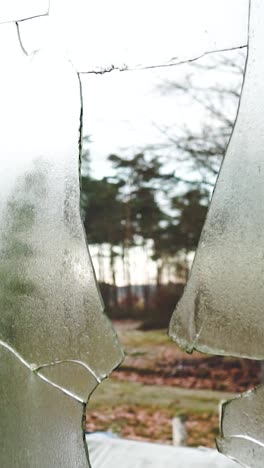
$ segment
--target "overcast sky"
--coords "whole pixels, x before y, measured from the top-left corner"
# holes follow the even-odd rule
[[[113,72],[102,76],[96,75],[86,75],[82,78],[84,94],[84,133],[90,136],[91,140],[89,147],[92,159],[92,167],[94,175],[98,177],[111,174],[107,156],[112,153],[129,156],[151,145],[159,146],[167,141],[163,129],[168,129],[169,134],[175,137],[185,125],[194,132],[199,131],[202,125],[206,122],[210,125],[208,112],[187,95],[165,91],[164,85],[166,82],[185,83],[186,76],[190,72],[194,73],[193,81],[198,86],[205,88],[211,86],[227,86],[235,80],[238,88],[242,77],[232,75],[231,71],[221,72],[217,70],[204,71],[200,69],[194,70],[189,64],[160,69],[123,72]],[[213,58],[209,56],[199,60],[200,65],[206,65]],[[236,60],[238,52],[232,51],[225,54],[231,59]],[[236,108],[230,105],[230,119],[235,118]],[[175,157],[173,151],[163,150],[159,154],[166,154],[170,157]],[[179,167],[179,171],[185,168]]]

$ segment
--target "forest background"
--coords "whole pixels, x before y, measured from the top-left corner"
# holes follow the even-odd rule
[[[92,136],[85,137],[82,170],[82,182],[81,205],[83,220],[97,275],[107,312],[111,318],[127,319],[132,318],[142,320],[144,327],[158,328],[167,326],[174,307],[181,295],[188,276],[220,165],[232,131],[242,83],[245,58],[244,49],[225,53],[217,53],[186,65],[183,72],[177,80],[170,75],[157,84],[158,92],[163,96],[186,100],[186,105],[193,109],[198,122],[190,121],[181,126],[170,127],[152,123],[161,136],[159,143],[150,141],[146,146],[137,151],[133,148],[123,154],[111,154],[106,157],[111,166],[111,175],[100,179],[93,176],[94,159],[90,149]]]

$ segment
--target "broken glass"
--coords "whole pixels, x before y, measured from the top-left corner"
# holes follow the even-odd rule
[[[56,385],[63,389],[67,389],[73,397],[84,403],[87,402],[89,397],[96,388],[99,382],[97,377],[92,370],[88,373],[86,367],[82,363],[71,361],[62,361],[62,362],[42,367],[37,373],[42,377],[52,383],[56,383]]]
[[[238,397],[224,404],[222,408],[221,431],[223,438],[217,441],[218,448],[223,453],[234,459],[247,467],[256,468],[260,468],[263,466],[264,446],[264,420],[263,416],[264,394],[264,386],[262,385],[256,389],[245,393]]]
[[[0,171],[2,195],[0,211],[2,220],[0,231],[1,281],[0,292],[2,307],[0,333],[1,339],[18,352],[34,368],[64,360],[72,360],[84,363],[100,382],[120,361],[121,353],[116,337],[110,324],[103,314],[103,305],[96,284],[90,258],[88,253],[79,211],[79,155],[78,150],[80,111],[80,90],[78,78],[70,63],[51,52],[42,51],[34,55],[24,68],[24,75],[20,74],[16,92],[13,88],[3,89],[1,101],[15,117],[11,127],[8,120],[2,122],[3,137],[0,143],[3,162]],[[19,128],[16,138],[12,138],[13,128]],[[23,109],[27,109],[27,120],[23,119]],[[103,346],[100,337],[104,336]],[[65,113],[65,108],[72,110]]]
[[[263,88],[264,60],[262,51],[264,20],[264,3],[260,0],[251,1],[250,15],[248,57],[240,105],[235,125],[215,188],[206,222],[202,233],[188,284],[172,318],[170,326],[170,334],[179,345],[189,352],[196,350],[213,354],[237,356],[264,359],[263,338],[263,232],[264,216],[261,202],[264,196],[263,174],[264,166],[263,154],[264,136],[263,115],[264,97]],[[263,466],[264,445],[263,432],[263,420],[264,387],[260,387],[255,391],[249,392],[234,400],[223,405],[222,416],[222,439],[217,442],[219,450],[247,467],[256,468]]]
[[[188,283],[183,296],[173,316],[170,327],[170,334],[180,345],[190,352],[194,349],[214,354],[241,356],[256,359],[264,359],[264,350],[262,342],[263,332],[263,316],[262,312],[263,300],[263,233],[264,213],[258,201],[263,199],[264,193],[263,177],[264,163],[263,154],[264,132],[262,111],[264,102],[263,85],[264,63],[262,48],[264,17],[264,9],[263,2],[256,0],[251,4],[251,14],[248,61],[237,120],[217,182]]]
[[[230,458],[238,462],[245,468],[262,468],[263,466],[264,447],[256,441],[252,441],[244,437],[238,437],[234,436],[234,437],[224,439],[218,443],[218,449],[222,452],[226,454]]]
[[[247,45],[248,0],[202,0],[198,2],[194,0],[177,1],[173,0],[161,0],[154,2],[136,0],[123,2],[122,0],[88,2],[84,0],[52,0],[48,21],[42,21],[35,19],[20,23],[20,31],[23,44],[29,53],[35,50],[36,37],[45,35],[41,31],[46,30],[46,41],[50,41],[54,47],[60,45],[78,72],[89,73],[101,73],[107,70],[118,69],[122,70],[161,66],[170,66],[185,60],[194,59],[212,51],[239,47]]]
[[[104,306],[97,286],[80,216],[79,160],[81,156],[82,124],[82,97],[80,80],[70,62],[57,50],[48,47],[31,55],[26,55],[16,23],[6,23],[0,27],[1,44],[0,55],[2,69],[0,95],[1,102],[0,179],[1,192],[0,207],[0,280],[1,408],[1,466],[12,467],[88,466],[84,437],[83,421],[87,399],[96,386],[119,364],[123,356],[116,334],[104,313]]]
[[[0,23],[11,22],[22,20],[39,16],[43,16],[48,14],[49,10],[49,0],[9,0],[7,1],[2,1],[0,5]]]
[[[2,467],[11,468],[32,468],[71,467],[82,468],[89,467],[86,454],[87,450],[83,433],[85,406],[73,398],[41,379],[17,358],[13,352],[0,344],[0,414],[1,418],[0,431],[0,458]]]
[[[1,390],[1,465],[14,467],[87,466],[86,449],[83,438],[83,420],[87,398],[99,382],[119,364],[123,355],[115,333],[103,312],[104,307],[99,293],[85,239],[79,211],[79,159],[81,155],[82,127],[82,94],[81,81],[77,72],[99,73],[117,68],[121,70],[171,65],[203,55],[219,49],[245,47],[248,1],[213,2],[203,0],[204,22],[199,23],[196,17],[202,5],[192,0],[184,3],[181,15],[175,9],[175,2],[167,0],[151,6],[151,17],[148,4],[142,6],[142,2],[99,2],[88,10],[86,0],[68,2],[53,0],[49,19],[37,18],[48,13],[47,1],[9,2],[5,10],[0,10],[1,34],[0,54],[2,69],[0,95],[1,108],[0,117],[1,129],[0,152],[1,156],[0,177],[1,194],[0,205],[0,294],[1,314],[0,318]],[[243,33],[236,31],[236,24],[243,17],[244,21]],[[199,290],[198,309],[204,300],[204,294]],[[237,8],[245,13],[238,16],[229,13]],[[253,187],[252,198],[260,185],[260,180],[256,177],[257,188]],[[167,24],[159,35],[160,23]],[[201,329],[198,315],[195,325]],[[216,33],[220,23],[221,35]]]

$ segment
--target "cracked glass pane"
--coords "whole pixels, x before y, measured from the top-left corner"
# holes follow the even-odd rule
[[[264,23],[264,3],[260,0],[251,1],[250,13],[248,57],[239,109],[233,133],[220,172],[202,233],[189,280],[183,296],[175,311],[170,324],[170,334],[177,343],[189,352],[196,350],[212,354],[237,356],[258,359],[264,359],[263,342],[263,228],[264,219],[262,207],[263,191],[263,146],[264,142],[263,111],[264,99],[263,86],[264,60],[262,51]],[[223,438],[218,441],[218,450],[247,467],[256,468],[263,466],[264,445],[263,432],[263,417],[264,388],[263,386],[223,405],[221,430]]]
[[[248,357],[255,359],[264,359],[263,339],[263,263],[262,259],[264,218],[261,202],[264,196],[262,175],[264,168],[263,152],[264,134],[262,109],[264,101],[263,84],[264,61],[262,49],[264,18],[264,3],[257,0],[251,4],[251,16],[248,61],[237,120],[217,182],[188,283],[183,296],[174,314],[170,327],[170,335],[189,352],[195,349],[208,353]]]
[[[87,460],[82,423],[85,406],[37,376],[18,359],[13,352],[0,344],[0,416],[1,420],[0,429],[0,455],[1,467],[12,468],[31,468],[72,467],[81,468],[90,467]]]
[[[216,50],[245,47],[247,43],[248,0],[186,1],[179,10],[176,1],[167,0],[150,6],[141,2],[101,1],[91,6],[86,0],[68,1],[56,0],[52,2],[49,18],[38,18],[48,13],[47,1],[9,2],[5,10],[0,7],[0,30],[0,56],[2,68],[0,94],[1,109],[0,224],[0,326],[1,456],[1,465],[13,467],[88,466],[87,448],[84,442],[85,403],[95,388],[121,361],[123,354],[114,331],[104,314],[104,307],[97,286],[80,217],[79,159],[81,155],[83,99],[82,82],[78,73],[102,73],[117,68],[121,70],[166,66],[194,59]],[[186,323],[178,319],[177,340],[188,347],[228,354],[235,349],[238,355],[264,357],[259,344],[250,342],[257,326],[261,337],[257,311],[261,301],[248,296],[250,275],[257,272],[254,294],[261,286],[258,250],[262,221],[261,215],[252,213],[253,200],[261,190],[261,171],[260,150],[251,151],[256,170],[241,171],[251,145],[246,136],[248,127],[255,131],[254,138],[262,147],[260,111],[248,89],[261,87],[261,78],[250,74],[250,62],[263,60],[255,47],[251,53],[238,124],[242,126],[239,131],[240,159],[236,172],[240,177],[243,197],[230,175],[225,176],[237,163],[233,149],[235,133],[227,155],[231,162],[223,167],[212,206],[218,214],[207,217],[210,229],[204,231],[204,244],[210,245],[200,257],[212,258],[212,262],[203,269],[195,286],[194,319],[183,338],[178,331]],[[250,265],[247,257],[247,276],[241,271],[241,283],[234,283],[232,292],[237,298],[242,288],[240,314],[241,326],[236,328],[235,339],[230,317],[222,316],[215,298],[231,283],[226,277],[222,284],[223,268],[216,275],[218,257],[224,259],[227,266],[235,245],[235,260],[230,267],[230,278],[234,279],[241,257],[254,245]],[[237,443],[228,435],[218,444],[223,451],[235,453]],[[232,212],[238,194],[247,208],[245,225],[240,229],[244,210]],[[248,179],[254,179],[255,185],[248,200],[245,189]],[[223,205],[220,201],[221,182],[225,196],[221,195],[222,202],[230,201],[222,223]],[[258,219],[258,233],[251,237],[250,224]],[[216,248],[211,236],[215,228],[220,241]],[[256,320],[244,321],[246,308]],[[262,5],[257,0],[254,5],[256,18]],[[228,224],[231,218],[235,220],[235,236]],[[221,306],[225,308],[232,293],[226,294]],[[257,125],[252,128],[251,114],[256,116]],[[245,339],[245,330],[249,325],[249,339]],[[249,436],[247,458],[252,441]],[[214,331],[215,323],[222,339]],[[212,283],[207,286],[207,275]],[[166,25],[159,34],[161,24]],[[206,321],[202,315],[206,308]],[[239,7],[240,15],[235,14]]]
[[[263,467],[264,446],[264,420],[263,416],[264,394],[264,387],[263,385],[252,391],[247,392],[223,405],[222,410],[221,434],[223,438],[216,442],[220,451],[239,462],[244,466],[254,468],[259,468]]]
[[[247,41],[248,0],[216,0],[212,2],[208,0],[190,0],[180,1],[170,0],[151,2],[114,0],[110,2],[106,0],[100,0],[92,3],[85,0],[73,0],[66,2],[62,0],[53,0],[51,4],[49,17],[47,21],[32,20],[24,22],[20,26],[21,36],[25,47],[28,52],[35,50],[36,36],[41,35],[46,37],[46,41],[62,48],[79,72],[98,73],[115,68],[122,70],[174,64],[183,60],[192,59],[215,50],[245,46]]]
[[[244,437],[234,437],[222,439],[224,440],[220,442],[219,441],[218,446],[219,450],[226,454],[233,460],[237,461],[245,468],[262,468],[263,466],[264,447],[256,441],[252,441]]]
[[[6,1],[1,1],[0,8],[0,23],[8,22],[17,21],[44,15],[47,15],[49,10],[49,0],[10,0]]]
[[[79,363],[75,362],[62,362],[56,364],[41,368],[41,370],[37,373],[51,382],[55,382],[61,388],[68,389],[72,394],[76,398],[84,403],[86,403],[89,397],[98,385],[98,381],[95,375],[87,371],[86,367]]]
[[[82,127],[82,92],[80,79],[70,62],[57,50],[48,47],[28,56],[21,40],[18,26],[12,22],[0,26],[0,56],[2,68],[0,94],[1,105],[0,118],[1,127],[0,152],[1,157],[0,176],[1,195],[0,204],[0,281],[1,401],[0,411],[1,425],[1,466],[12,467],[88,466],[87,450],[84,441],[85,405],[89,396],[95,388],[120,362],[123,356],[116,334],[104,313],[104,306],[97,286],[80,216],[79,160],[81,155]],[[17,451],[12,450],[15,442]]]
[[[0,172],[2,190],[0,209],[1,221],[0,236],[1,278],[0,294],[2,306],[0,333],[1,339],[21,354],[26,361],[36,368],[63,360],[82,361],[100,382],[120,361],[121,353],[115,334],[103,311],[103,305],[96,284],[80,218],[79,207],[79,183],[78,148],[80,117],[80,84],[76,73],[69,62],[50,50],[39,52],[29,59],[25,56],[20,75],[13,78],[14,86],[10,86],[10,68],[13,64],[5,63],[5,78],[9,85],[1,87],[2,135],[0,146],[2,161]],[[12,124],[6,119],[5,115],[12,115]],[[22,117],[27,108],[27,120]],[[17,138],[12,137],[15,128]],[[65,113],[65,108],[71,111]]]
[[[123,355],[115,333],[104,313],[104,307],[97,286],[80,217],[79,159],[81,152],[82,126],[82,104],[81,81],[70,63],[57,51],[47,48],[27,57],[18,28],[13,22],[0,26],[1,43],[0,54],[2,67],[0,96],[1,102],[0,122],[2,127],[0,146],[1,161],[0,176],[1,191],[0,210],[0,291],[1,313],[0,319],[1,361],[1,466],[46,466],[88,466],[82,426],[85,404],[89,396],[101,380],[107,376],[119,363]],[[12,449],[16,439],[17,453]],[[15,431],[13,422],[19,420]]]

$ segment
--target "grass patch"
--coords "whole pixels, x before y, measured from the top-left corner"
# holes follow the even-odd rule
[[[189,446],[197,446],[201,445],[213,448],[215,439],[218,434],[218,408],[220,400],[234,396],[226,393],[203,390],[194,390],[153,385],[143,385],[137,382],[121,382],[111,378],[104,381],[93,394],[88,405],[87,426],[87,431],[111,431],[125,438],[172,444],[172,418],[176,416],[182,416],[186,422],[188,438],[187,442]]]
[[[166,346],[170,345],[175,346],[171,339],[167,336],[167,329],[146,331],[137,330],[133,330],[133,331],[120,328],[119,327],[118,332],[121,341],[124,347],[141,347],[162,345]]]
[[[218,392],[206,390],[187,389],[162,385],[144,385],[138,382],[130,382],[116,380],[110,377],[100,384],[90,399],[89,404],[89,409],[93,410],[105,406],[115,407],[122,403],[126,405],[135,405],[139,407],[153,406],[161,408],[171,408],[175,411],[182,410],[185,412],[196,412],[211,411],[216,414],[218,410],[219,401],[232,398],[235,395],[224,392]]]

